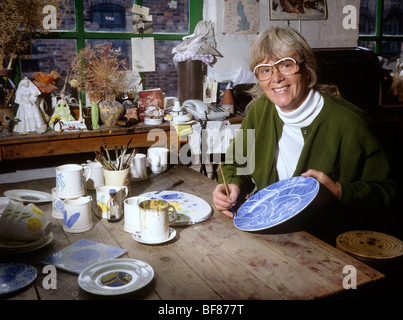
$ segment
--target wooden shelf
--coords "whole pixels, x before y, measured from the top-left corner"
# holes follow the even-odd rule
[[[16,133],[9,137],[4,137],[0,138],[0,161],[16,159],[25,159],[50,156],[91,152],[98,149],[106,143],[112,148],[116,145],[127,145],[131,138],[133,138],[128,148],[141,147],[149,147],[153,145],[157,145],[163,147],[168,147],[173,152],[178,152],[180,143],[175,129],[168,121],[162,124],[153,126],[142,123],[127,128],[116,126],[111,128],[107,127],[102,127],[98,130],[93,130],[69,132],[57,132],[49,131],[43,134],[39,134],[32,132],[27,135],[23,135]],[[243,119],[242,117],[229,118],[230,124],[241,123]]]
[[[130,148],[139,147],[147,147],[156,144],[169,146],[172,138],[177,137],[174,129],[170,127],[169,123],[155,126],[151,126],[141,123],[128,128],[117,127],[109,128],[102,128],[98,130],[94,130],[70,132],[62,132],[58,133],[50,131],[43,134],[39,134],[32,132],[27,135],[21,135],[14,132],[12,136],[0,138],[0,149],[1,147],[0,161],[5,160],[31,158],[78,153],[91,152],[98,149],[105,144],[113,146],[127,145],[131,138]],[[157,140],[149,132],[156,129],[160,130]]]

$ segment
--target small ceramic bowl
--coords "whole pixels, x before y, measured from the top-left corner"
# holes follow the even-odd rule
[[[32,241],[41,238],[47,238],[51,230],[51,224],[47,219],[43,211],[33,204],[24,205],[20,203],[16,205],[10,202],[6,207],[0,217],[0,237],[7,239],[10,239],[22,241]]]

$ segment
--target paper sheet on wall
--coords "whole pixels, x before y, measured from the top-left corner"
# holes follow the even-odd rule
[[[260,19],[260,12],[259,1],[253,0],[228,0],[224,2],[224,6],[223,33],[257,33],[259,29]]]
[[[139,72],[151,72],[155,71],[155,55],[154,38],[150,37],[145,38],[131,38],[132,50],[132,58],[133,70]]]

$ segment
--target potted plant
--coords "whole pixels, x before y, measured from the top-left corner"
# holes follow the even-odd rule
[[[47,32],[44,26],[44,20],[47,14],[43,12],[45,6],[49,5],[54,6],[57,10],[59,7],[58,0],[0,0],[0,75],[6,75],[11,72],[12,62],[17,56],[18,53],[29,51],[33,36],[34,37]],[[8,65],[4,65],[8,59]],[[59,25],[61,20],[57,19]]]
[[[91,101],[91,113],[96,112],[95,108],[97,103],[99,108],[101,120],[107,126],[114,126],[124,112],[124,107],[115,98],[127,90],[125,83],[126,74],[125,73],[126,65],[125,60],[120,58],[120,51],[111,48],[111,43],[101,43],[94,46],[87,46],[79,52],[73,60],[71,67],[71,81],[80,93],[86,91]]]

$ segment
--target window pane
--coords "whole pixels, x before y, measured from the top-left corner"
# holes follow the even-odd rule
[[[384,68],[385,66],[388,70],[389,69],[395,70],[396,64],[396,60],[400,58],[403,41],[383,41],[382,43],[381,56],[385,59]]]
[[[93,48],[96,44],[101,43],[109,42],[112,43],[112,49],[116,49],[121,51],[121,53],[120,58],[124,59],[126,61],[126,65],[127,69],[132,69],[131,56],[132,58],[131,44],[131,40],[122,40],[100,39],[88,39],[84,42],[86,46],[91,45]]]
[[[157,88],[161,88],[165,95],[166,96],[173,96],[177,97],[177,86],[178,82],[177,75],[177,69],[173,61],[173,56],[171,52],[173,48],[177,46],[181,41],[164,41],[160,40],[155,42],[155,58],[156,72],[149,72],[145,73],[146,81],[145,88],[148,89]]]
[[[75,1],[73,0],[64,0],[60,5],[60,11],[62,12],[58,12],[58,16],[62,21],[61,25],[58,27],[57,31],[67,31],[76,30],[75,8]]]
[[[383,35],[401,35],[403,31],[403,7],[401,3],[397,1],[386,0],[384,4],[383,29]]]
[[[362,35],[374,35],[375,33],[376,21],[376,0],[362,0],[360,6],[359,30],[359,34]]]
[[[133,1],[121,1],[117,0],[111,1],[99,1],[83,0],[84,12],[84,25],[86,31],[131,32],[133,32],[132,18],[133,16],[132,9]]]
[[[76,41],[71,39],[37,39],[32,46],[32,58],[28,60],[21,60],[22,66],[22,76],[27,77],[32,80],[32,74],[40,71],[48,75],[52,71],[56,71],[61,76],[57,86],[61,91],[63,85],[72,61],[76,54]]]
[[[143,0],[142,3],[144,7],[150,8],[150,15],[152,15],[153,23],[153,32],[166,33],[189,33],[189,0],[163,0],[165,1],[157,0]]]

